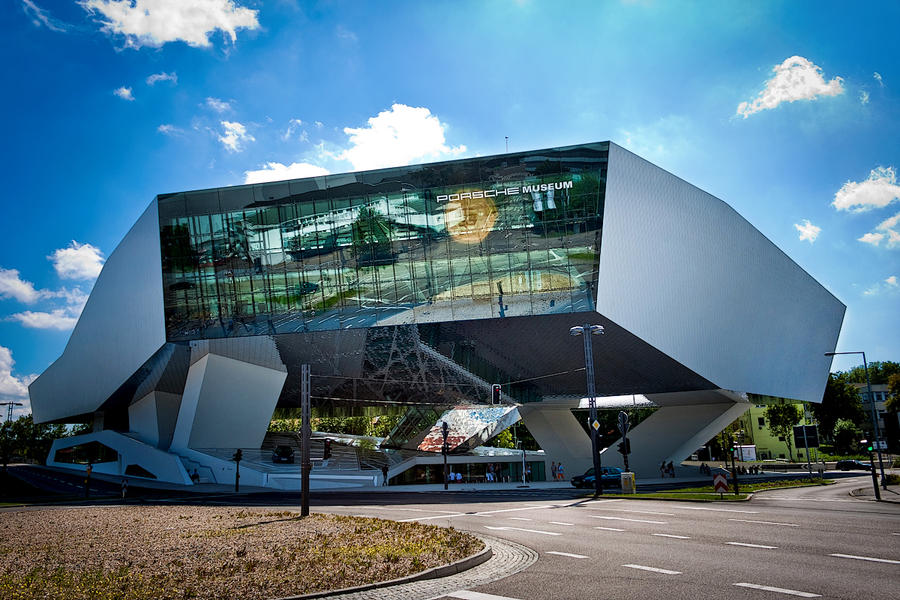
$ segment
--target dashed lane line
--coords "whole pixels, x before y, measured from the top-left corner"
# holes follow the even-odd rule
[[[509,520],[528,521],[533,521],[533,519],[520,517],[510,517]]]
[[[800,525],[798,524],[779,522],[775,522],[756,520],[738,519],[730,518],[729,521],[751,523],[773,525],[785,526],[790,527],[800,527]]]
[[[613,499],[595,500],[591,500],[584,503],[582,504],[584,505],[597,504],[603,503],[620,502],[624,500],[625,499],[618,498],[620,499]]]
[[[627,530],[616,528],[597,526],[595,526],[594,529],[602,530],[607,531],[623,532]]]
[[[531,533],[547,535],[556,536],[563,535],[558,532],[552,532],[540,530],[535,530],[515,527],[503,526],[485,526],[485,528],[490,530],[507,531],[519,531]]]
[[[579,559],[587,559],[590,557],[583,555],[577,554],[564,552],[552,551],[547,551],[546,554],[550,554]]]
[[[434,519],[449,518],[461,516],[465,516],[467,513],[450,513],[446,514],[436,515],[431,516],[421,517],[416,517],[399,520],[398,522],[405,522],[422,521]]]
[[[695,507],[679,506],[678,509],[689,510],[711,511],[718,512],[729,512],[733,513],[754,514],[759,514],[759,511],[746,510],[732,509],[718,508],[702,507]]]
[[[564,526],[574,526],[574,524],[565,522],[550,521],[549,523],[552,524]]]
[[[631,509],[606,508],[602,510],[609,510],[619,512],[623,512],[641,514],[645,514],[663,516],[677,516],[673,513],[660,512]]]
[[[754,548],[763,549],[777,549],[777,547],[773,546],[748,543],[729,541],[724,543],[728,545],[732,545],[737,546]]]
[[[623,521],[632,522],[652,524],[667,524],[667,522],[651,520],[640,519],[636,519],[621,517],[605,516],[595,515],[591,515],[592,518],[595,518],[607,520]]]
[[[900,564],[900,560],[896,560],[872,557],[868,557],[855,555],[842,554],[838,553],[832,553],[834,554],[829,554],[829,556],[841,558],[853,559],[874,562],[893,564]]]
[[[735,586],[772,592],[808,598],[821,597],[821,595],[813,593],[794,590],[750,583],[734,583],[733,585]]]
[[[683,574],[677,571],[647,566],[642,565],[630,564],[623,565],[623,567],[659,573],[663,574],[674,575]]]
[[[678,539],[692,539],[688,536],[678,535],[672,534],[658,533],[654,533],[650,535],[661,537],[671,538]]]

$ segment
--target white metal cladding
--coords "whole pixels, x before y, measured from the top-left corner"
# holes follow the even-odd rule
[[[63,353],[29,388],[35,422],[43,422],[94,411],[154,354],[165,342],[159,230],[157,204],[155,199],[107,259]]]
[[[612,143],[610,149],[600,259],[597,311],[705,378],[726,389],[820,402],[832,360],[822,355],[835,347],[846,307],[727,204]]]

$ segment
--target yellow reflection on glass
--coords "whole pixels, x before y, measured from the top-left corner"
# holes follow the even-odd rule
[[[445,208],[445,227],[455,241],[465,243],[475,243],[484,239],[491,230],[497,218],[497,210],[491,198],[467,198],[450,201]]]

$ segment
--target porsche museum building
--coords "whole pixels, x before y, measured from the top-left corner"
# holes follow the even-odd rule
[[[451,422],[451,449],[476,461],[480,445],[521,419],[541,447],[541,461],[563,462],[569,475],[591,466],[589,435],[573,410],[587,406],[583,343],[568,333],[573,325],[600,324],[606,332],[592,343],[599,408],[643,404],[657,409],[630,432],[632,471],[653,477],[661,460],[681,462],[756,402],[786,400],[821,401],[845,306],[727,204],[609,141],[470,159],[156,196],[108,259],[62,355],[29,388],[36,422],[93,422],[93,432],[54,442],[47,464],[83,470],[86,455],[97,472],[178,483],[234,481],[233,450],[245,449],[240,478],[244,484],[289,488],[299,469],[278,470],[265,455],[267,428],[275,408],[300,406],[300,365],[310,364],[312,406],[391,406],[405,415],[373,456],[342,470],[321,460],[313,471],[313,487],[373,485],[380,475],[376,459],[386,461],[392,478],[434,456],[441,421]],[[493,383],[503,385],[502,403],[491,405]],[[603,464],[622,464],[620,454],[608,452]]]

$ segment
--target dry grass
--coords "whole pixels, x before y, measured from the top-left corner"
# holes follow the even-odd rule
[[[296,512],[209,507],[94,507],[75,509],[7,512],[0,514],[0,599],[9,600],[40,598],[92,599],[257,599],[281,597],[393,579],[464,558],[482,549],[482,542],[459,531],[414,523],[400,523],[376,519],[315,514],[302,520]]]

